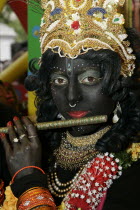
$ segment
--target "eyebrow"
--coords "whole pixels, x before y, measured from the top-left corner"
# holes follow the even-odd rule
[[[77,74],[81,74],[87,71],[94,71],[99,72],[100,69],[99,68],[91,67],[82,67],[81,66],[80,71],[76,71],[79,73]],[[76,70],[76,69],[75,68],[75,70]]]
[[[64,72],[62,71],[58,71],[54,70],[51,74],[52,75],[53,74],[64,75]]]
[[[96,66],[92,67],[80,67],[80,71],[78,71],[80,72],[76,71],[80,74],[90,70],[99,71],[99,68]],[[67,73],[64,71],[59,71],[55,70],[50,74],[64,75]],[[78,69],[78,67],[76,68],[75,66],[74,70]]]

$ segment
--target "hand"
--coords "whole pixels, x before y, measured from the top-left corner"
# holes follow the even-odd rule
[[[1,134],[1,137],[3,145],[5,150],[7,163],[11,176],[12,176],[20,169],[26,166],[36,166],[40,167],[41,165],[41,146],[37,133],[36,129],[32,122],[26,117],[22,117],[22,122],[18,117],[14,117],[13,121],[16,127],[16,130],[14,127],[12,122],[11,121],[7,123],[9,138],[4,134]],[[35,170],[38,171],[37,169],[30,168],[22,171],[18,174],[18,178],[31,173]]]

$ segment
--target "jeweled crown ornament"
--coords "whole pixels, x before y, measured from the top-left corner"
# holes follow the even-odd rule
[[[41,21],[40,40],[41,44],[41,48],[42,54],[48,49],[52,49],[53,51],[59,53],[60,57],[66,56],[73,59],[79,55],[85,53],[90,49],[98,50],[103,49],[109,49],[118,53],[122,59],[122,63],[121,74],[124,76],[131,76],[135,67],[134,63],[135,57],[132,53],[132,49],[129,47],[130,43],[126,40],[127,36],[126,32],[123,25],[125,21],[123,15],[118,12],[119,7],[124,5],[125,0],[41,0],[41,5],[44,10],[44,14]]]

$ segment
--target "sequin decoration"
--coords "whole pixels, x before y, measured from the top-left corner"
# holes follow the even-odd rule
[[[126,77],[132,75],[135,67],[134,63],[135,59],[135,56],[127,50],[130,44],[127,40],[124,40],[124,37],[127,36],[123,25],[125,21],[123,15],[118,12],[118,7],[123,6],[125,0],[66,0],[41,0],[42,8],[44,10],[44,14],[41,23],[40,38],[41,46],[41,50],[42,54],[48,49],[52,49],[53,52],[58,53],[61,57],[63,56],[68,57],[74,59],[79,55],[85,53],[91,49],[97,50],[104,49],[109,49],[116,52],[120,55],[122,62],[121,71],[121,75]]]

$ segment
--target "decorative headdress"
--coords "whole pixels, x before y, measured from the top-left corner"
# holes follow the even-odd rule
[[[126,32],[123,25],[125,21],[123,15],[118,12],[120,6],[123,6],[125,0],[41,0],[41,5],[44,10],[44,14],[41,21],[40,39],[41,45],[41,49],[42,55],[47,49],[51,49],[55,52],[59,53],[60,57],[68,57],[74,59],[79,55],[85,53],[90,49],[98,50],[101,49],[109,49],[118,53],[122,59],[122,63],[121,74],[126,77],[127,76],[131,76],[135,67],[134,63],[135,57],[132,53],[132,49],[129,47],[130,43],[126,40],[127,36]]]

